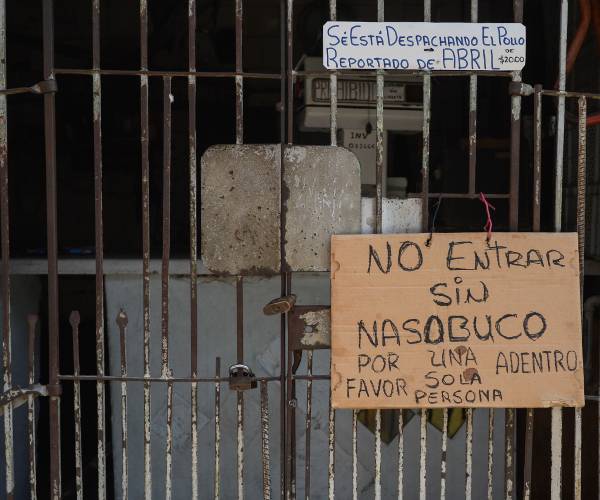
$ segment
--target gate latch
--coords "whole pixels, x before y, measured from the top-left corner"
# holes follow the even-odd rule
[[[256,377],[252,371],[247,365],[241,364],[236,364],[229,367],[229,389],[237,391],[242,391],[256,388],[257,384]]]

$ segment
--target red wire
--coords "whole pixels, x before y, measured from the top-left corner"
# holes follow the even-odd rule
[[[484,205],[486,213],[487,220],[485,226],[484,224],[484,229],[487,233],[487,240],[490,241],[492,233],[493,225],[490,209],[495,210],[495,206],[491,205],[483,193],[480,193],[479,199]]]

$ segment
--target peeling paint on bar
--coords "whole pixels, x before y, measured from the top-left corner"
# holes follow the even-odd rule
[[[354,409],[352,412],[352,484],[353,500],[358,500],[358,461],[357,430],[358,410]]]
[[[426,486],[427,482],[427,409],[421,409],[420,414],[420,443],[419,476],[419,500],[427,500]]]
[[[313,352],[309,350],[307,353],[307,374],[309,378],[307,381],[306,417],[305,424],[305,500],[310,500],[310,478],[311,456],[311,441],[312,419],[312,379],[313,361]]]
[[[466,425],[465,448],[466,459],[465,472],[465,500],[471,500],[472,496],[472,486],[473,464],[473,409],[467,407],[466,411]]]
[[[33,395],[28,395],[28,436],[29,478],[30,500],[37,500],[37,475],[36,471],[37,467],[36,450],[36,418],[35,403]],[[27,318],[28,326],[28,381],[30,386],[34,385],[36,376],[35,369],[36,333],[37,325],[39,318],[37,314],[29,314]]]
[[[237,484],[238,500],[243,500],[244,496],[244,401],[242,392],[238,390],[237,395]]]
[[[215,406],[214,410],[215,418],[215,430],[214,453],[214,500],[220,500],[220,455],[221,435],[220,412],[220,381],[219,383],[220,375],[220,358],[216,358],[215,379]]]
[[[375,500],[381,500],[381,410],[377,409],[375,412],[375,473],[374,481],[375,483],[374,489],[375,488],[374,496]]]
[[[445,500],[446,496],[447,465],[447,456],[448,434],[448,410],[449,409],[445,408],[442,410],[443,416],[441,448],[440,480],[440,500]]]
[[[120,385],[121,387],[121,466],[122,470],[121,485],[121,499],[128,500],[128,439],[127,408],[127,382],[123,380]],[[126,331],[128,320],[127,314],[121,309],[118,314],[116,320],[119,329],[120,349],[120,371],[121,377],[126,378],[127,376]]]
[[[397,473],[397,500],[403,500],[404,480],[403,482],[404,474],[404,426],[403,411],[399,411],[398,418],[398,443],[397,458],[398,462]]]
[[[77,500],[83,500],[83,482],[82,451],[81,402],[81,398],[80,394],[81,386],[79,380],[74,380],[74,428],[75,450],[75,481]],[[76,377],[80,375],[79,344],[79,333],[80,315],[79,311],[72,311],[69,318],[72,330],[73,358],[73,370]]]
[[[263,496],[264,500],[271,500],[270,461],[269,432],[269,419],[268,396],[268,387],[267,382],[263,380],[260,384],[261,423],[261,452],[262,464],[263,486]]]
[[[493,500],[493,466],[494,444],[493,437],[494,439],[494,424],[495,410],[491,408],[488,411],[488,439],[487,472],[487,500]]]

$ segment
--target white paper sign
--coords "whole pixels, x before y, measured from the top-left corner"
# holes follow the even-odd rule
[[[383,22],[342,22],[330,21],[323,26],[323,65],[328,69],[336,69],[452,71],[509,71],[520,70],[525,66],[526,52],[526,27],[518,23],[495,24],[491,23],[430,23],[408,22],[403,23]]]

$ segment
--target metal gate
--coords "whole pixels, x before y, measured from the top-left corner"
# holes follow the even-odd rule
[[[174,440],[179,429],[174,422],[175,388],[183,387],[189,399],[188,473],[192,498],[223,497],[223,482],[231,482],[235,471],[237,496],[295,498],[300,490],[305,498],[334,498],[342,480],[356,499],[366,494],[359,489],[359,445],[373,450],[372,489],[377,500],[394,489],[398,498],[431,498],[431,484],[443,499],[447,491],[448,410],[443,411],[439,476],[428,470],[428,410],[421,410],[415,421],[419,420],[419,445],[405,444],[403,412],[396,419],[395,477],[382,477],[382,412],[376,411],[373,441],[359,443],[358,412],[344,415],[328,406],[327,430],[328,470],[311,467],[314,385],[328,383],[329,372],[313,373],[313,349],[298,349],[297,338],[306,327],[294,312],[296,284],[301,277],[286,267],[285,196],[280,200],[278,292],[264,312],[280,316],[279,364],[274,375],[255,377],[245,365],[248,333],[244,327],[244,291],[250,278],[248,273],[226,278],[216,277],[199,262],[198,230],[197,83],[200,79],[221,79],[235,82],[235,144],[245,144],[244,89],[248,81],[262,79],[280,82],[280,147],[276,150],[283,170],[285,150],[295,142],[294,96],[296,83],[317,75],[330,81],[330,146],[338,146],[337,108],[338,72],[317,73],[296,69],[294,58],[294,0],[279,1],[281,73],[274,74],[244,72],[243,47],[243,9],[253,8],[249,1],[235,0],[235,69],[213,73],[196,67],[197,1],[188,0],[187,45],[189,65],[186,71],[153,70],[149,65],[148,0],[139,0],[139,67],[128,69],[101,68],[101,0],[91,0],[93,67],[82,69],[56,67],[54,60],[54,0],[43,0],[43,80],[31,87],[6,89],[6,4],[0,0],[0,88],[0,160],[2,271],[3,390],[5,479],[7,499],[15,498],[14,449],[25,444],[13,440],[13,421],[23,415],[13,413],[22,403],[27,402],[28,494],[32,498],[49,496],[35,484],[41,467],[35,461],[41,452],[36,445],[36,396],[47,398],[49,423],[49,458],[50,498],[62,497],[61,456],[66,450],[74,456],[75,498],[84,498],[83,435],[95,428],[97,498],[151,498],[156,495],[153,484],[162,483],[165,499],[173,498]],[[438,75],[414,72],[423,79],[423,110],[421,191],[409,195],[422,201],[422,230],[431,229],[431,200],[475,200],[477,200],[477,79],[493,77],[506,80],[509,93],[498,98],[510,100],[510,175],[508,192],[487,193],[487,198],[508,204],[506,227],[513,232],[525,228],[541,230],[542,128],[542,102],[544,96],[557,102],[555,161],[554,231],[562,231],[565,101],[578,100],[578,162],[577,219],[582,267],[585,230],[586,104],[600,95],[565,92],[568,0],[562,0],[559,48],[560,68],[557,91],[522,83],[520,73],[479,74],[472,72]],[[34,358],[37,316],[29,316],[28,387],[18,387],[11,378],[11,277],[7,139],[7,94],[40,93],[44,108],[47,239],[48,383],[40,386]],[[93,98],[96,374],[80,373],[79,314],[74,310],[69,319],[72,332],[59,332],[59,277],[56,138],[55,96],[65,75],[89,77]],[[142,268],[142,328],[137,332],[128,328],[128,311],[121,311],[116,319],[106,317],[103,208],[102,87],[104,77],[135,78],[139,85],[140,152]],[[172,151],[173,134],[171,108],[174,98],[173,81],[187,80],[189,195],[189,262],[186,270],[176,269],[189,280],[189,367],[174,373],[170,326]],[[432,80],[468,75],[468,184],[462,192],[444,193],[430,191],[430,132]],[[494,491],[494,436],[495,410],[488,411],[486,472],[487,498],[531,498],[535,422],[532,408],[523,413],[508,408],[504,414],[503,492]],[[205,343],[199,324],[199,282],[206,277],[224,280],[235,288],[236,365],[226,374],[218,356],[211,368],[215,376],[201,376],[197,358]],[[150,201],[150,143],[149,81],[162,81],[163,104],[162,125],[162,252],[160,273],[152,267],[150,232],[160,230],[151,226]],[[551,447],[551,498],[557,499],[572,495],[562,488],[564,476],[569,474],[573,498],[582,498],[582,410],[574,410],[574,440],[563,447],[563,409],[552,410]],[[519,182],[522,132],[521,111],[523,99],[534,99],[532,194],[532,220],[519,216]],[[389,72],[379,71],[367,73],[376,79],[376,188],[374,220],[376,232],[383,232],[384,170],[384,81]],[[248,419],[259,421],[261,492],[249,491],[245,479],[249,459],[245,445],[251,437],[245,431]],[[223,391],[235,390],[235,465],[222,463]],[[151,370],[151,279],[160,274],[160,370]],[[128,478],[132,453],[128,432],[133,425],[143,427],[143,481],[133,482]],[[464,496],[473,499],[473,410],[466,409]],[[105,321],[116,321],[119,334],[119,372],[107,372]],[[165,404],[164,448],[159,451],[162,463],[158,469],[151,456],[161,444],[152,439],[153,406]],[[203,432],[211,434],[211,447],[202,447],[198,410],[200,394],[211,399],[214,420]],[[132,376],[126,352],[127,338],[133,335],[142,347],[143,374]],[[350,464],[335,462],[340,419],[350,427]],[[59,340],[72,333],[73,373],[61,372]],[[95,384],[96,412],[94,426],[81,416],[81,399]],[[119,395],[111,425],[119,428],[120,441],[110,438],[107,421],[107,387]],[[411,454],[418,454],[418,482],[409,491],[404,467]],[[143,419],[131,422],[131,390],[143,393]],[[73,415],[61,415],[62,389],[71,384],[74,398]],[[64,443],[60,426],[66,417],[74,421],[73,442]],[[326,312],[327,304],[307,305],[299,295],[297,309]],[[298,430],[304,432],[302,471],[297,466]],[[513,0],[515,23],[523,20],[523,0]],[[200,481],[200,469],[211,462],[212,482]],[[424,0],[422,20],[432,21],[431,0]],[[384,0],[372,2],[379,21],[384,21]],[[299,392],[306,398],[304,419],[296,413]],[[478,0],[470,0],[470,21],[478,21]],[[572,455],[573,467],[562,470],[564,448]],[[247,403],[252,397],[258,401],[258,414],[251,414]],[[326,481],[327,489],[314,490],[315,475]],[[329,0],[330,19],[337,19],[336,0]],[[162,386],[164,401],[157,402],[152,388]],[[338,476],[341,467],[352,476]],[[516,430],[522,417],[524,433]],[[271,457],[277,446],[278,464]]]

